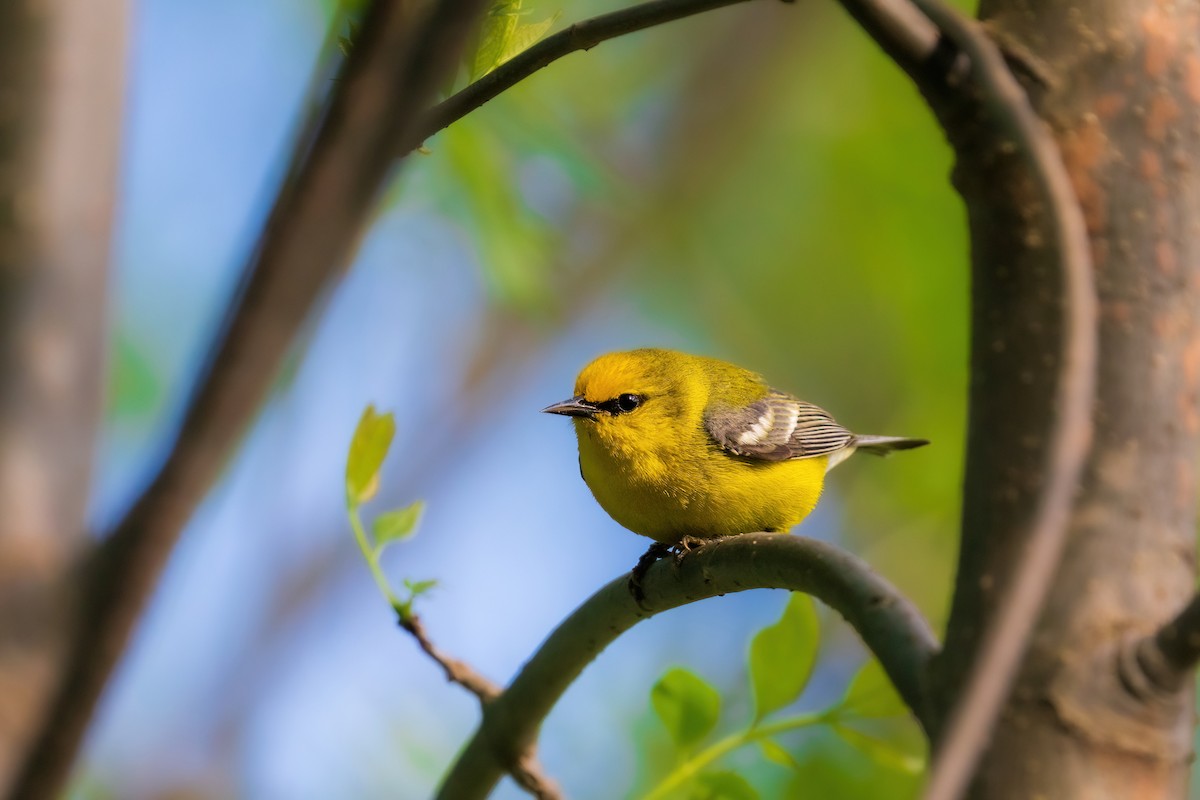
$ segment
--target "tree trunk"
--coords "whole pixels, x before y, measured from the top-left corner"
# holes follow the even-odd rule
[[[90,464],[101,401],[107,276],[123,89],[125,0],[60,0],[0,3],[0,359],[0,509],[0,756],[0,793],[11,777],[55,678],[67,624],[65,595],[70,567],[83,544]]]
[[[1098,285],[1100,346],[1093,446],[1075,505],[1069,543],[1013,694],[975,778],[974,798],[1181,798],[1186,796],[1193,721],[1193,695],[1156,691],[1141,680],[1129,642],[1157,628],[1188,602],[1194,586],[1198,446],[1200,442],[1200,145],[1200,9],[1196,2],[1167,3],[1154,0],[1082,0],[1078,2],[983,0],[980,12],[1059,144],[1086,217]],[[956,697],[978,639],[1007,585],[1039,484],[1043,444],[1050,425],[1062,317],[1058,276],[1042,245],[1039,212],[1012,183],[1006,154],[995,154],[957,167],[956,180],[968,204],[973,244],[973,313],[970,418],[959,575],[943,653],[933,666],[934,701],[942,715]],[[1021,242],[1012,241],[1011,230],[1027,231]]]

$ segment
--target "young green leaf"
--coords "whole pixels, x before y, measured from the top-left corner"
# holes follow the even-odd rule
[[[773,739],[767,738],[759,741],[759,745],[765,758],[774,763],[795,770],[800,770],[800,765],[792,754],[781,745]]]
[[[672,668],[666,672],[652,688],[651,697],[652,706],[678,747],[685,748],[697,743],[710,733],[715,726],[720,712],[720,696],[717,690],[697,675],[683,668]]]
[[[744,778],[739,774],[729,771],[713,771],[702,773],[697,776],[692,789],[688,796],[688,800],[757,800],[760,796],[756,789]]]
[[[924,751],[918,739],[901,736],[884,739],[872,736],[845,725],[834,723],[831,727],[842,739],[879,765],[909,774],[918,774],[924,769],[925,763]]]
[[[820,634],[819,623],[812,600],[808,595],[797,592],[792,594],[779,621],[761,630],[751,642],[749,657],[749,673],[755,700],[755,717],[756,721],[796,700],[807,684],[816,660]]]
[[[420,500],[407,507],[382,513],[375,518],[372,523],[372,535],[376,552],[380,552],[389,544],[412,536],[423,511],[423,504]]]
[[[491,71],[500,63],[502,55],[510,46],[510,41],[518,26],[522,0],[494,0],[484,18],[479,31],[479,43],[474,55],[470,70],[470,80],[474,81]]]
[[[839,712],[844,715],[862,718],[883,718],[909,715],[909,711],[899,696],[890,680],[877,660],[872,658],[859,670],[851,681],[839,707]]]
[[[437,586],[437,580],[430,580],[414,581],[410,579],[404,579],[403,583],[405,587],[410,593],[410,597],[414,598],[426,593]]]
[[[392,413],[378,414],[372,404],[364,410],[350,445],[346,469],[346,491],[348,504],[354,506],[365,502],[375,495],[378,484],[378,472],[386,456],[395,432],[395,425]]]

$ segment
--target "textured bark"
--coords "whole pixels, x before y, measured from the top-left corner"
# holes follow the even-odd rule
[[[67,573],[83,541],[90,463],[101,401],[106,273],[115,188],[123,80],[125,0],[56,0],[52,2],[0,2],[0,376],[0,557],[0,788],[7,784],[53,680],[66,626],[63,597]]]
[[[1186,795],[1193,713],[1191,691],[1173,695],[1146,690],[1127,645],[1137,635],[1152,632],[1187,602],[1193,588],[1200,377],[1200,164],[1200,59],[1197,3],[1147,0],[1087,0],[1070,3],[1027,0],[983,0],[981,12],[1058,140],[1087,221],[1100,300],[1100,360],[1093,446],[1074,510],[1067,551],[1014,691],[975,780],[975,798],[1179,798]],[[992,617],[1014,567],[1041,475],[1041,454],[1049,428],[1062,322],[1059,277],[1043,246],[1040,213],[1002,150],[959,161],[955,179],[968,204],[973,245],[973,315],[969,438],[959,572],[944,653],[934,664],[932,678],[938,714],[954,700],[983,628]]]

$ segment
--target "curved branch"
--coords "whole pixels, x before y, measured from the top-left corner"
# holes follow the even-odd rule
[[[402,140],[399,149],[401,155],[408,153],[427,138],[452,124],[553,62],[569,54],[590,49],[607,40],[715,9],[748,1],[744,0],[652,0],[647,2],[575,23],[535,44],[432,108],[419,125],[416,138]]]
[[[757,588],[778,588],[810,593],[842,614],[878,658],[901,696],[924,726],[922,675],[938,644],[927,622],[913,605],[862,560],[833,545],[799,536],[755,533],[714,541],[687,555],[676,571],[673,560],[660,561],[649,569],[642,584],[647,612],[640,609],[630,593],[626,575],[614,580],[586,601],[550,635],[506,690],[486,708],[479,729],[446,776],[437,796],[443,800],[468,800],[486,797],[514,758],[534,742],[541,723],[565,690],[606,646],[638,622],[654,614],[717,595]]]
[[[941,731],[925,799],[952,800],[963,793],[1004,704],[1057,570],[1066,543],[1073,498],[1081,477],[1090,444],[1097,364],[1097,301],[1088,236],[1081,209],[1059,149],[996,47],[976,21],[968,20],[936,0],[914,0],[969,62],[959,102],[991,122],[988,138],[998,152],[1014,148],[1040,201],[1061,275],[1063,324],[1053,405],[1054,422],[1043,455],[1043,481],[1007,589],[973,659],[964,688]]]

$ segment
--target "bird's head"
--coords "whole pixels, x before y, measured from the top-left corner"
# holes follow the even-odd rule
[[[708,397],[707,387],[693,357],[667,350],[644,349],[603,355],[586,366],[577,378],[574,397],[548,407],[543,411],[573,417],[579,434],[597,438],[609,448],[629,452],[652,447],[655,442],[669,442],[682,431],[698,426]]]

